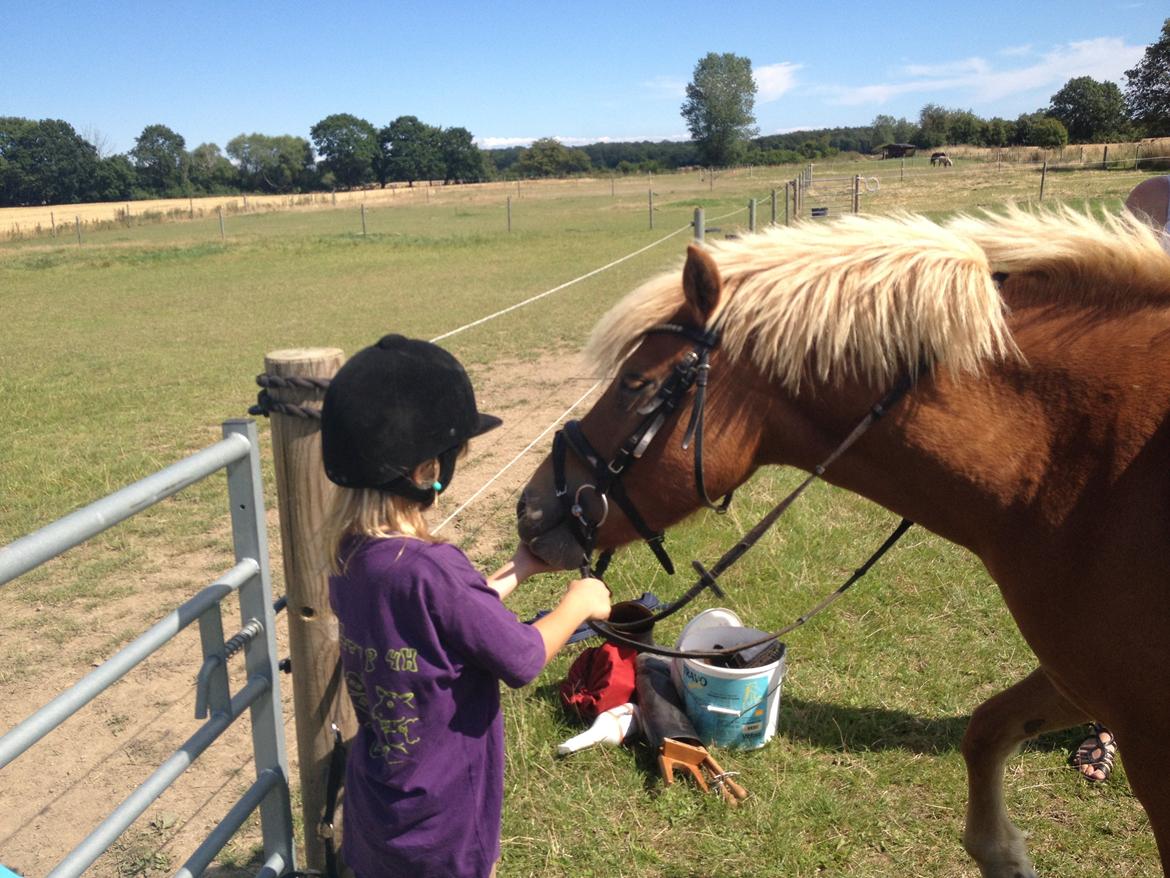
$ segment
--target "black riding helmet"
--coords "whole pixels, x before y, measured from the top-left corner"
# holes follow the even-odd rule
[[[351,488],[372,488],[397,494],[430,506],[437,492],[447,487],[453,475],[457,453],[465,442],[502,424],[499,418],[478,412],[472,386],[464,368],[450,353],[431,343],[392,334],[353,355],[332,379],[324,397],[321,422],[323,460],[327,477],[336,484]],[[441,464],[437,486],[421,489],[408,477],[417,465],[436,457]]]

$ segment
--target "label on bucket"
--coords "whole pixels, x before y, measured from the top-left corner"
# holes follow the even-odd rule
[[[687,660],[681,668],[684,707],[703,743],[732,747],[753,748],[761,746],[770,738],[769,725],[774,732],[775,722],[768,723],[769,709],[775,710],[778,697],[779,676],[774,666],[763,669],[763,673],[750,677],[729,678],[717,675],[720,670]]]

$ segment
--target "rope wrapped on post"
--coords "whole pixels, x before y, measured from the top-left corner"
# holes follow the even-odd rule
[[[293,376],[283,377],[263,373],[256,376],[256,383],[262,388],[257,397],[257,403],[247,410],[250,415],[268,417],[274,412],[291,416],[319,420],[321,416],[320,408],[277,401],[267,392],[267,388],[296,388],[304,390],[318,390],[322,392],[328,388],[331,379]]]

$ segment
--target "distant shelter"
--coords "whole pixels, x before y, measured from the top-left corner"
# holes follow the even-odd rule
[[[914,144],[894,143],[889,144],[885,144],[880,147],[882,152],[882,159],[893,158],[912,157],[915,153],[917,148]]]

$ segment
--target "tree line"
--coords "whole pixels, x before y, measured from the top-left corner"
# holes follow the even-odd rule
[[[772,164],[831,155],[842,150],[870,154],[886,144],[905,143],[932,149],[949,143],[998,147],[1016,145],[1056,148],[1070,143],[1111,142],[1170,135],[1170,17],[1164,21],[1159,38],[1147,47],[1139,64],[1125,72],[1125,92],[1114,82],[1100,82],[1088,76],[1071,78],[1050,100],[1047,106],[1012,120],[1000,118],[982,119],[969,110],[950,109],[931,103],[921,109],[916,123],[879,114],[871,125],[758,137],[754,116],[755,86],[750,59],[730,53],[709,53],[697,62],[681,111],[703,164],[721,166],[741,162]]]
[[[601,173],[661,172],[685,167],[794,163],[850,152],[870,154],[891,143],[910,143],[927,149],[955,143],[995,147],[1019,145],[1053,148],[1071,143],[1114,142],[1170,134],[1170,19],[1165,19],[1160,38],[1148,47],[1140,64],[1125,73],[1126,89],[1085,76],[1070,79],[1042,109],[1011,119],[979,117],[970,111],[926,104],[914,121],[880,114],[868,125],[758,136],[754,116],[755,85],[749,58],[711,52],[697,63],[681,111],[691,133],[691,141],[600,143],[571,148],[552,138],[541,138],[529,146],[490,150],[478,148],[468,128],[433,126],[412,115],[400,116],[381,128],[347,112],[329,115],[311,127],[308,138],[292,135],[239,134],[223,147],[207,142],[188,150],[183,136],[163,124],[147,125],[126,154],[104,155],[64,120],[0,117],[0,206],[69,203],[248,192],[285,193],[357,188],[423,181],[454,183]]]
[[[488,163],[467,128],[430,126],[413,116],[401,116],[381,128],[350,114],[332,114],[311,127],[310,139],[292,135],[239,134],[223,147],[207,142],[188,150],[184,137],[164,124],[147,125],[126,154],[105,155],[63,120],[0,117],[0,206],[85,202],[248,192],[279,193],[318,191],[416,181],[470,182],[488,178]]]

